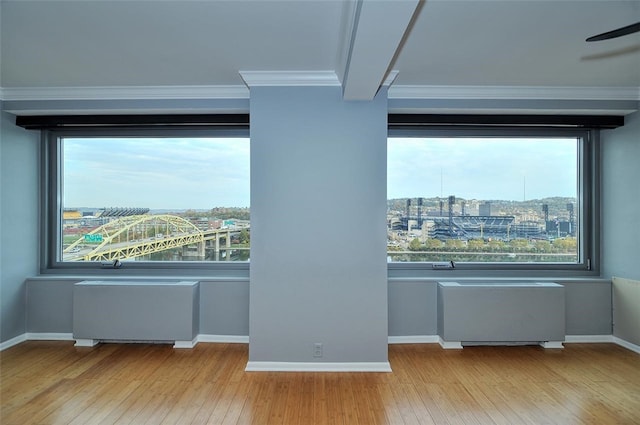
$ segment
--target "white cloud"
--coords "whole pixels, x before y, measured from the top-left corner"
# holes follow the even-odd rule
[[[249,206],[249,139],[127,138],[92,138],[88,139],[66,139],[64,147],[64,205],[68,207],[146,207],[154,209],[207,209],[216,206]],[[517,200],[559,196],[576,196],[577,155],[575,139],[552,140],[403,138],[391,140],[388,145],[388,198],[454,196],[463,198]]]
[[[411,139],[392,139],[388,145],[388,198],[413,197],[430,197],[455,195],[462,198],[517,200],[558,196],[576,196],[577,158],[577,143],[575,139],[454,139],[415,138]]]
[[[205,209],[217,206],[249,206],[249,139],[199,139],[145,138],[127,139],[100,138],[96,139],[66,139],[64,148],[65,206],[91,206],[146,207],[154,209]]]

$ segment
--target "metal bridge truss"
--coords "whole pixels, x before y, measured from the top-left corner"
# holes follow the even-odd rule
[[[130,245],[118,248],[97,252],[93,252],[82,257],[84,261],[111,261],[117,259],[129,259],[162,251],[173,248],[176,248],[198,243],[203,243],[203,239],[202,235],[185,235],[187,236],[168,237],[163,239]]]
[[[109,261],[117,259],[126,259],[133,258],[183,246],[201,243],[205,242],[205,233],[190,222],[180,217],[171,215],[139,215],[118,218],[91,231],[88,235],[101,235],[102,240],[98,245],[92,246],[90,252],[81,252],[73,260],[96,261]],[[64,249],[64,253],[72,254],[79,248],[87,246],[84,234],[82,237]]]

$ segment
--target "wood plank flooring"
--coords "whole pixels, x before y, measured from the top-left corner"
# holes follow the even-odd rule
[[[4,425],[51,424],[364,424],[640,424],[640,355],[612,344],[567,344],[565,350],[545,350],[539,347],[468,347],[463,350],[443,350],[437,344],[391,345],[388,352],[393,373],[347,373],[245,372],[249,348],[243,344],[198,344],[195,349],[177,350],[167,345],[126,344],[104,344],[91,348],[74,348],[71,342],[30,341],[0,352],[0,423]]]

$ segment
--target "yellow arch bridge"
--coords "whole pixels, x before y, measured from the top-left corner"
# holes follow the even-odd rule
[[[137,215],[119,218],[94,229],[63,249],[64,261],[108,261],[130,259],[180,247],[188,249],[191,255],[205,257],[205,245],[215,243],[214,247],[216,252],[220,251],[220,241],[225,239],[225,249],[231,249],[231,235],[239,233],[243,229],[249,230],[249,227],[234,229],[221,229],[201,230],[192,223],[181,217],[170,215]]]

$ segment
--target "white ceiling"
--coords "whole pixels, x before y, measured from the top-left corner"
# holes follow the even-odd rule
[[[608,41],[586,44],[585,37],[640,21],[640,1],[427,1],[393,68],[400,69],[397,84],[536,86],[589,86],[593,87],[640,86],[640,33]]]
[[[239,71],[335,71],[346,92],[351,89],[354,98],[370,97],[392,69],[399,71],[393,87],[471,86],[476,87],[602,88],[607,89],[640,88],[640,33],[608,41],[585,43],[586,37],[640,21],[640,1],[583,1],[391,0],[338,1],[326,0],[234,0],[166,1],[160,0],[118,1],[1,0],[1,46],[0,87],[4,89],[33,88],[188,86],[244,86]]]

